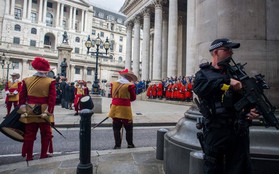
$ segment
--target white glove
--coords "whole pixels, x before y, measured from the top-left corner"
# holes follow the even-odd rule
[[[49,117],[47,113],[42,113],[41,116],[41,118],[45,119],[49,119],[47,118]]]
[[[13,93],[16,95],[17,93],[18,95],[18,91],[16,89]]]
[[[6,95],[7,94],[11,93],[9,91],[5,91]]]
[[[28,117],[28,114],[26,113],[24,113],[20,115],[22,116],[20,117],[24,118]]]

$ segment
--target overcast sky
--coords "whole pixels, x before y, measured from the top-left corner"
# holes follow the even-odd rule
[[[125,1],[126,0],[88,0],[91,2],[94,4],[95,4],[102,8],[114,10],[116,12],[118,12],[120,8],[121,8]]]

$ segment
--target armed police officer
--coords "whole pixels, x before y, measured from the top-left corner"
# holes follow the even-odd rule
[[[232,56],[233,53],[232,49],[240,48],[240,43],[234,43],[228,39],[223,38],[213,41],[209,49],[212,59],[212,63],[204,63],[200,65],[200,70],[195,74],[194,90],[200,101],[200,111],[205,118],[203,130],[204,138],[203,136],[204,142],[203,141],[205,157],[204,155],[204,173],[209,174],[247,174],[251,173],[250,165],[249,138],[249,127],[251,120],[259,116],[259,115],[255,109],[246,108],[239,112],[234,109],[233,104],[239,100],[242,96],[241,95],[242,83],[239,81],[232,78],[226,72],[226,67],[221,65],[220,62]]]

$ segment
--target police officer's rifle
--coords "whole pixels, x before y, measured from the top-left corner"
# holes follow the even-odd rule
[[[260,74],[259,74],[254,77],[249,77],[244,70],[244,65],[245,67],[246,63],[242,65],[239,63],[236,64],[232,57],[230,57],[220,62],[218,62],[218,66],[222,66],[225,70],[226,69],[231,78],[235,79],[241,82],[243,87],[242,91],[243,95],[243,96],[238,102],[234,104],[234,108],[238,111],[241,111],[248,106],[249,107],[255,107],[259,113],[263,116],[262,120],[264,124],[266,127],[273,126],[277,129],[279,129],[279,122],[275,115],[274,114],[276,108],[273,106],[265,95],[263,90],[265,89],[269,89],[269,85],[265,82],[264,77],[264,75]],[[232,61],[233,65],[229,65]]]

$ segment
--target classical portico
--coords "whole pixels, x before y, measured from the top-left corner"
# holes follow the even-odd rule
[[[131,0],[127,0],[124,4],[120,11],[127,15],[126,23],[127,29],[126,63],[125,67],[128,68],[132,67],[133,72],[141,77],[140,80],[146,80],[150,79],[155,82],[166,78],[167,77],[173,77],[182,75],[186,75],[186,62],[182,60],[186,60],[186,47],[182,47],[186,45],[186,26],[185,22],[179,22],[179,18],[186,22],[186,3],[182,0],[174,0],[170,1],[164,0],[145,0],[139,1]],[[139,45],[140,40],[139,35],[139,24],[142,29],[142,44]],[[133,38],[133,46],[127,45]],[[132,27],[133,25],[134,35],[131,35],[132,31]],[[131,66],[131,58],[133,61],[133,66]],[[139,54],[139,50],[142,50],[140,56]],[[140,62],[142,68],[139,70]],[[128,55],[133,55],[133,57],[128,57]]]

